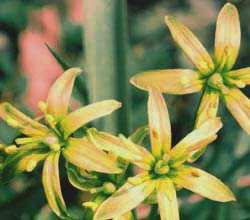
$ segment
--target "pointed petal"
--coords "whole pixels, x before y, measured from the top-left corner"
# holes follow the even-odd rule
[[[197,114],[196,118],[195,127],[197,128],[199,127],[209,119],[211,118],[215,118],[217,114],[219,106],[219,93],[215,92],[205,91],[201,99],[201,100]],[[206,145],[203,146],[203,147],[198,150],[193,152],[191,158],[189,158],[189,162],[193,162],[199,158],[202,155],[206,148]]]
[[[235,198],[233,194],[229,188],[217,178],[206,172],[197,168],[192,167],[188,167],[184,172],[185,173],[180,173],[179,180],[176,181],[176,183],[185,188],[200,195],[210,199],[216,201],[222,202],[235,201]]]
[[[150,152],[147,151],[146,148],[140,146],[135,144],[128,139],[124,137],[120,136],[119,138],[105,132],[100,132],[96,130],[92,129],[88,129],[88,136],[92,143],[98,148],[112,153],[117,156],[122,158],[130,162],[135,164],[143,169],[150,169],[150,164],[153,163],[154,159]]]
[[[120,173],[121,171],[117,166],[117,162],[113,159],[107,154],[99,149],[98,149],[86,138],[69,138],[68,143],[68,144],[63,151],[63,154],[67,161],[82,169],[85,169],[91,171],[95,171],[105,173]]]
[[[121,103],[117,101],[113,100],[107,100],[103,101],[97,102],[81,108],[69,114],[62,120],[60,124],[62,128],[65,133],[65,137],[67,137],[79,128],[91,121],[96,119],[110,114],[115,110],[121,107]]]
[[[201,100],[197,114],[196,118],[195,127],[197,128],[200,126],[209,119],[211,118],[215,118],[217,114],[219,105],[219,93],[215,92],[205,91],[201,99]]]
[[[233,66],[237,58],[240,46],[240,41],[241,35],[239,15],[237,9],[234,5],[228,3],[224,5],[218,16],[216,28],[215,41],[215,57],[220,70],[223,70],[225,67],[225,70],[230,70]]]
[[[55,82],[50,89],[49,92],[47,100],[48,105],[47,109],[48,113],[57,117],[57,118],[61,118],[61,117],[66,115],[68,111],[70,99],[75,79],[81,72],[82,70],[79,68],[70,68],[61,75]]]
[[[171,147],[171,128],[169,116],[167,106],[163,97],[161,93],[156,90],[150,90],[149,92],[148,105],[148,117],[150,133],[151,145],[153,154],[157,157],[162,155],[162,153],[168,153]]]
[[[202,147],[205,146],[210,143],[217,137],[216,134],[218,131],[222,126],[222,122],[221,122],[220,118],[215,118],[213,119],[209,119],[198,128],[194,130],[190,133],[184,138],[171,150],[170,154],[171,160],[176,161],[179,163],[181,163],[188,159],[192,154],[193,152],[198,150]]]
[[[168,69],[164,70],[154,70],[140,73],[134,76],[130,79],[130,83],[139,88],[145,90],[149,90],[150,88],[154,89],[158,89],[160,92],[179,95],[180,94],[187,94],[197,92],[201,90],[203,86],[203,81],[199,79],[199,73],[192,70],[186,69]]]
[[[27,116],[23,113],[8,103],[2,103],[0,106],[0,117],[8,124],[12,127],[16,128],[22,133],[26,135],[31,136],[35,135],[40,136],[46,135],[48,133],[48,129],[43,125]]]
[[[126,183],[123,187],[110,197],[102,203],[95,213],[94,220],[102,220],[116,218],[114,217],[120,216],[129,211],[135,208],[141,203],[152,193],[155,188],[155,185],[153,181],[147,181],[143,183],[135,186],[134,186],[130,184]]]
[[[180,46],[187,56],[200,72],[205,74],[213,70],[214,69],[214,65],[212,60],[210,56],[204,47],[194,34],[184,25],[173,17],[169,16],[165,16],[165,21],[167,25],[168,26],[173,38],[179,46]]]
[[[227,73],[227,77],[228,76],[235,81],[236,81],[236,85],[239,87],[245,87],[245,85],[250,85],[250,67],[245,67],[247,68],[242,68],[237,70],[233,70]],[[238,81],[238,86],[237,84]]]
[[[178,202],[177,200],[175,187],[171,181],[160,181],[157,190],[157,199],[159,207],[160,212],[161,220],[179,220]]]
[[[64,219],[68,217],[68,216],[64,200],[61,191],[60,183],[59,170],[59,160],[60,152],[51,152],[47,158],[44,163],[42,178],[43,185],[46,196],[49,204],[51,208],[56,214],[58,216]]]
[[[250,100],[238,89],[230,89],[228,94],[225,94],[224,96],[226,105],[228,109],[235,118],[242,128],[249,134],[250,134]]]

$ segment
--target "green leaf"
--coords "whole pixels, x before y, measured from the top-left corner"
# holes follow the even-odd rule
[[[148,134],[149,132],[148,126],[143,126],[139,128],[135,130],[135,131],[129,138],[131,141],[137,144],[142,145],[144,140]]]
[[[70,68],[70,67],[57,52],[46,43],[45,44],[46,46],[50,52],[56,60],[61,67],[65,70]]]

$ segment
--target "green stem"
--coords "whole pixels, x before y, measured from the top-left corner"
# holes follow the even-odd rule
[[[129,130],[129,101],[128,80],[126,60],[127,34],[126,36],[126,0],[85,0],[84,3],[85,10],[84,10],[86,18],[84,23],[85,33],[86,69],[89,77],[90,97],[93,102],[112,98],[117,99],[122,102],[123,106],[117,113],[103,119],[98,125],[105,129],[112,131],[118,131],[127,134]]]

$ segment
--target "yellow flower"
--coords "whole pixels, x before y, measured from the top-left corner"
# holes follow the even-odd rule
[[[42,102],[39,105],[44,114],[44,116],[40,122],[27,116],[8,103],[2,103],[0,106],[0,117],[11,126],[17,129],[26,136],[15,140],[18,147],[14,145],[7,147],[5,150],[9,155],[4,164],[2,172],[2,176],[7,179],[17,172],[28,171],[32,171],[40,161],[45,160],[43,168],[42,181],[49,205],[57,215],[63,218],[67,218],[67,212],[64,200],[61,192],[58,166],[60,153],[67,161],[76,166],[83,169],[105,173],[118,173],[122,171],[117,165],[117,161],[108,154],[97,148],[85,137],[81,138],[77,138],[71,137],[71,134],[90,121],[109,114],[121,106],[120,103],[114,100],[107,100],[88,105],[72,112],[68,112],[69,104],[75,79],[80,73],[82,69],[76,68],[70,68],[62,76],[57,79],[50,89],[46,103]]]
[[[217,113],[219,104],[219,98],[221,97],[228,109],[245,131],[250,135],[250,100],[238,89],[250,84],[250,67],[236,70],[231,70],[237,58],[240,46],[240,39],[241,35],[238,11],[234,5],[227,3],[222,9],[219,14],[217,21],[215,39],[215,43],[214,62],[201,43],[189,29],[173,17],[169,16],[165,18],[166,23],[169,28],[174,40],[180,47],[195,66],[197,70],[180,69],[153,70],[136,75],[131,78],[131,83],[141,89],[147,90],[150,88],[156,88],[160,91],[166,93],[179,95],[193,93],[201,91],[203,93],[196,119],[196,127],[198,127],[209,118],[215,118]],[[198,159],[194,157],[193,160]]]
[[[150,136],[152,153],[148,151],[144,147],[134,144],[131,140],[121,136],[120,138],[101,132],[89,132],[89,139],[99,148],[112,152],[138,166],[142,171],[134,177],[130,177],[126,183],[115,193],[100,205],[95,214],[94,220],[99,220],[110,219],[128,212],[136,207],[145,200],[156,197],[162,220],[178,220],[179,218],[176,190],[178,188],[185,188],[213,200],[223,202],[234,201],[235,197],[228,187],[215,177],[200,169],[191,166],[186,163],[194,151],[198,150],[203,146],[208,144],[217,138],[216,132],[223,126],[219,118],[208,119],[208,120],[185,137],[171,149],[171,128],[166,104],[161,93],[156,90],[149,90],[148,111]]]

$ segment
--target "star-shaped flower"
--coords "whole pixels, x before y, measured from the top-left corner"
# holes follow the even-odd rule
[[[115,193],[101,204],[95,214],[94,220],[99,220],[110,219],[123,214],[133,209],[145,200],[153,201],[158,203],[161,217],[162,220],[178,220],[179,218],[176,190],[179,188],[185,188],[213,200],[223,202],[234,201],[235,197],[228,187],[215,177],[200,169],[190,166],[187,161],[195,150],[199,150],[199,148],[212,142],[217,137],[216,133],[221,128],[222,124],[219,118],[210,119],[205,122],[198,128],[193,131],[171,149],[171,130],[167,107],[160,92],[151,90],[149,91],[148,112],[151,146],[152,152],[147,151],[144,147],[134,144],[131,140],[124,137],[119,138],[102,132],[94,131],[89,133],[90,140],[98,147],[112,152],[129,161],[137,166],[141,169],[140,173],[134,177],[130,177],[126,183]]]
[[[198,127],[209,118],[216,117],[220,98],[224,101],[228,109],[245,131],[250,135],[250,100],[239,90],[250,84],[250,67],[240,69],[236,70],[232,70],[237,58],[240,46],[240,39],[241,35],[238,11],[234,5],[227,3],[222,9],[219,14],[217,21],[215,39],[215,47],[214,58],[213,60],[199,40],[196,37],[188,28],[171,16],[165,18],[166,23],[169,28],[174,40],[180,47],[195,66],[197,70],[183,69],[177,69],[155,70],[138,74],[131,78],[131,83],[137,87],[147,91],[150,88],[156,88],[160,91],[166,93],[179,95],[199,92],[203,93],[200,103],[197,114],[195,126]],[[193,160],[197,159],[200,153],[197,153]]]
[[[117,165],[117,161],[108,154],[97,148],[85,137],[81,138],[75,138],[71,136],[76,130],[93,120],[109,114],[120,107],[120,103],[114,100],[107,100],[88,105],[72,112],[68,112],[71,95],[75,78],[81,73],[81,69],[77,68],[71,68],[61,75],[52,86],[50,89],[46,103],[41,102],[40,107],[44,114],[42,121],[35,120],[27,116],[8,103],[2,103],[0,106],[0,117],[9,125],[19,130],[26,137],[17,138],[15,141],[18,146],[13,145],[4,149],[9,155],[4,163],[2,173],[2,178],[6,180],[10,179],[15,173],[25,171],[31,172],[36,167],[39,162],[44,160],[42,180],[47,199],[50,206],[56,214],[62,218],[66,218],[68,215],[63,197],[61,192],[59,174],[59,158],[62,153],[66,161],[82,169],[104,173],[118,173],[122,171]]]

